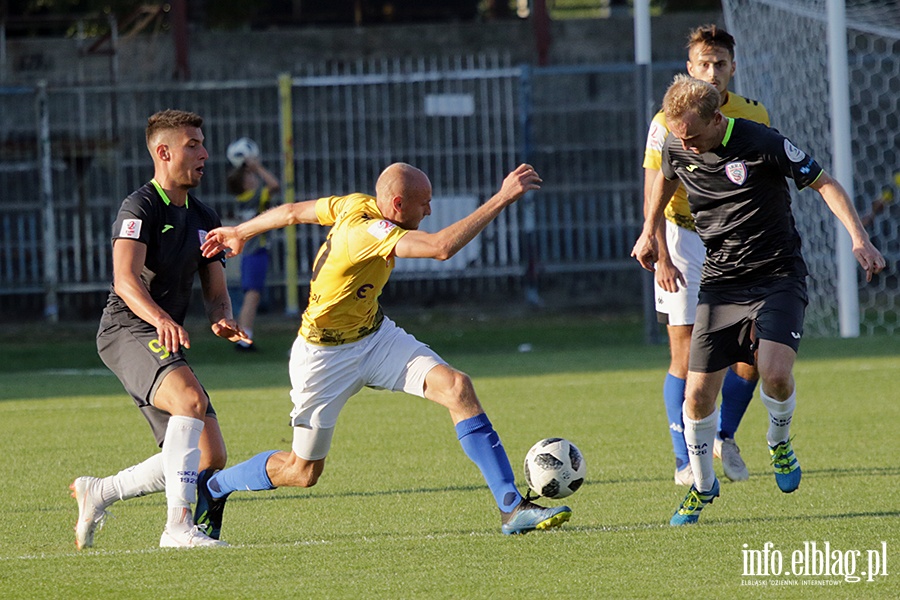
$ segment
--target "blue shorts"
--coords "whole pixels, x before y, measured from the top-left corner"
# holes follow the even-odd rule
[[[241,264],[241,283],[243,292],[252,291],[262,292],[265,286],[265,280],[268,268],[269,257],[267,249],[263,248],[251,254],[244,255]]]

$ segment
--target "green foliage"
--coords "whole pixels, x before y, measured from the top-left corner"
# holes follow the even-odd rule
[[[508,598],[677,598],[695,594],[723,598],[798,597],[801,591],[774,587],[770,576],[767,588],[743,585],[742,545],[759,550],[769,541],[788,556],[809,540],[846,551],[888,547],[888,576],[871,582],[841,584],[803,588],[802,598],[900,598],[898,469],[900,408],[896,400],[896,340],[805,340],[796,369],[799,408],[794,421],[795,446],[805,477],[797,493],[782,495],[773,483],[764,436],[767,415],[755,399],[737,436],[752,477],[740,485],[722,481],[722,496],[705,511],[698,526],[675,529],[666,523],[686,490],[673,485],[671,451],[660,389],[668,358],[666,348],[642,345],[640,322],[615,322],[592,315],[557,316],[522,314],[509,319],[409,314],[395,320],[472,376],[481,399],[502,438],[522,488],[521,460],[534,441],[554,434],[570,438],[586,454],[589,482],[567,501],[575,515],[559,530],[514,537],[501,536],[499,516],[478,471],[462,453],[445,410],[418,398],[367,389],[351,400],[342,414],[325,474],[315,488],[234,494],[227,505],[223,535],[233,546],[222,550],[177,551],[157,548],[166,510],[163,494],[117,503],[93,550],[76,553],[71,529],[77,512],[66,487],[77,474],[109,475],[156,452],[146,425],[117,381],[93,361],[93,327],[48,334],[20,328],[0,352],[0,482],[0,598]],[[267,448],[290,448],[287,354],[296,323],[260,323],[257,354],[241,354],[194,326],[191,362],[215,402],[233,465]]]

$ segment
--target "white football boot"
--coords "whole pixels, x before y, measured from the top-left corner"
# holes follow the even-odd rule
[[[166,527],[160,539],[160,547],[165,548],[185,548],[208,547],[223,547],[228,546],[227,542],[211,538],[201,528],[196,525],[192,525],[188,528],[170,530],[169,526]]]
[[[690,463],[686,463],[681,469],[675,468],[674,479],[676,485],[691,486],[694,484],[694,479],[692,470]]]
[[[740,450],[733,438],[725,438],[724,440],[716,436],[714,443],[714,456],[721,459],[724,473],[726,477],[732,481],[745,481],[749,479],[749,471],[740,454]]]
[[[72,491],[71,496],[77,500],[79,512],[75,528],[76,548],[80,550],[92,547],[95,533],[103,527],[108,514],[100,497],[100,479],[93,477],[86,476],[77,478],[68,488]]]

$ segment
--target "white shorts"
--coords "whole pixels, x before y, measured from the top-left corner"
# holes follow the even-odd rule
[[[328,451],[332,432],[340,412],[350,397],[365,387],[404,392],[424,398],[425,377],[432,368],[447,363],[426,345],[385,317],[378,331],[356,342],[337,346],[320,346],[308,343],[301,337],[297,338],[292,346],[289,368],[292,388],[291,395],[294,407],[291,413],[291,424],[295,429],[293,449],[302,459],[313,460],[324,458]]]
[[[677,292],[666,292],[655,282],[656,312],[668,315],[667,324],[674,326],[693,325],[696,319],[700,280],[702,268],[705,258],[705,248],[698,234],[666,220],[665,225],[668,250],[673,263],[681,272],[687,282],[687,286],[680,286]]]

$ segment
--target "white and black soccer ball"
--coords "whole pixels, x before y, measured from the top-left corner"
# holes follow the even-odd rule
[[[228,147],[226,152],[229,162],[236,168],[244,164],[246,158],[255,158],[259,156],[259,148],[255,141],[247,137],[242,137],[232,142]]]
[[[524,463],[525,478],[528,485],[537,495],[552,499],[561,499],[571,495],[580,488],[585,479],[586,467],[583,456],[577,447],[568,440],[561,438],[546,438],[533,445],[526,455]]]

